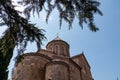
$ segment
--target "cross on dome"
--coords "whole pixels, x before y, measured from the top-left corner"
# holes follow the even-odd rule
[[[53,40],[61,40],[59,36],[58,36]]]

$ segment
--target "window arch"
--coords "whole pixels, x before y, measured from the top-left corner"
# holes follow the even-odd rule
[[[61,48],[61,53],[64,57],[65,56],[65,52],[64,54],[65,50],[63,45]]]
[[[58,53],[58,45],[55,45],[55,53]]]

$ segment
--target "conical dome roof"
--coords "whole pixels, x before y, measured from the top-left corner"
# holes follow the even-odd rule
[[[54,39],[52,40],[60,40],[62,39],[58,36]]]

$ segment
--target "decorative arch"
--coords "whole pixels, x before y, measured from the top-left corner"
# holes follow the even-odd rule
[[[43,80],[70,80],[69,77],[70,79],[69,72],[69,65],[67,63],[60,61],[54,61],[47,63],[45,66],[45,79]]]

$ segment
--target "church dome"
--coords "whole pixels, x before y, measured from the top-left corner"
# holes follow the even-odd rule
[[[69,53],[69,44],[63,40],[58,36],[56,38],[49,42],[48,43],[46,46],[46,49],[50,51],[52,51],[57,55],[64,56],[65,57],[69,57],[70,56]]]

